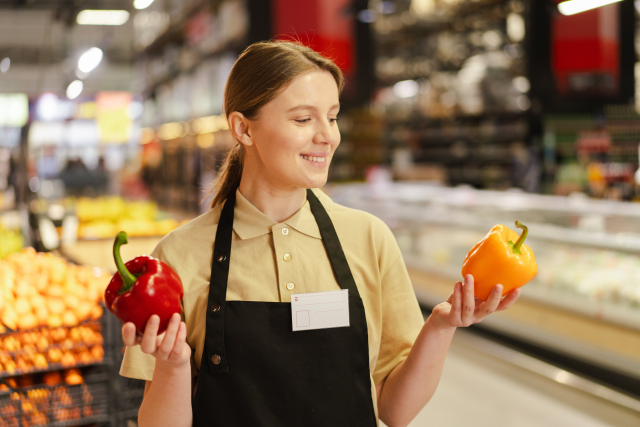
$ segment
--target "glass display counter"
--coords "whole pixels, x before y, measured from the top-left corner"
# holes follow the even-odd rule
[[[520,233],[514,224],[518,219],[530,228],[527,243],[534,251],[539,268],[537,277],[524,288],[520,300],[508,310],[494,314],[482,322],[483,326],[517,338],[536,343],[562,353],[640,378],[640,204],[594,200],[579,196],[571,197],[542,196],[517,192],[498,192],[461,188],[447,188],[418,183],[380,183],[376,184],[354,184],[327,188],[333,200],[340,204],[372,213],[385,221],[393,232],[402,251],[419,301],[426,307],[432,307],[446,299],[461,276],[461,267],[466,254],[494,225],[501,223]]]

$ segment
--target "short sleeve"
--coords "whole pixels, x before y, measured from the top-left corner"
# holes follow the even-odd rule
[[[152,356],[143,352],[138,345],[133,347],[126,347],[122,363],[120,369],[120,375],[130,378],[143,380],[152,381],[155,365],[155,358]],[[150,256],[157,258],[171,266],[166,257],[163,250],[164,239],[155,247]],[[181,315],[183,322],[185,319],[183,300],[181,301]],[[194,368],[193,355],[192,357],[191,364],[192,376],[197,375]]]
[[[424,324],[424,319],[412,286],[403,258],[400,254],[381,278],[382,318],[382,328],[379,354],[373,374],[373,380],[376,385],[382,382],[395,367],[406,359]]]

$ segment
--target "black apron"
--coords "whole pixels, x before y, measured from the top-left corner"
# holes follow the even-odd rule
[[[350,326],[335,328],[292,332],[291,303],[240,301],[226,301],[227,285],[230,260],[235,201],[235,191],[231,192],[222,210],[215,240],[206,319],[206,334],[197,387],[193,405],[193,427],[285,427],[289,426],[320,427],[375,427],[376,423],[371,392],[369,365],[368,336],[364,307],[334,227],[323,206],[311,190],[307,190],[307,196],[338,282],[342,289],[348,289]]]

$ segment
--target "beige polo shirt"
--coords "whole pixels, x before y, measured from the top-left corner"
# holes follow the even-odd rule
[[[341,243],[364,305],[368,330],[369,352],[369,364],[372,380],[372,395],[377,414],[375,386],[384,380],[391,370],[406,358],[424,323],[404,262],[394,237],[384,222],[368,213],[336,204],[321,190],[315,188],[314,192],[328,212]],[[227,300],[278,302],[290,302],[292,294],[327,291],[340,289],[335,277],[316,222],[307,200],[299,211],[286,221],[277,223],[261,212],[237,191],[227,294]],[[205,340],[206,318],[213,246],[222,204],[170,233],[161,240],[151,255],[160,259],[174,269],[180,277],[184,288],[183,317],[187,326],[187,341],[192,349],[192,375],[198,375]],[[156,360],[136,347],[127,347],[119,374],[127,377],[151,381]]]

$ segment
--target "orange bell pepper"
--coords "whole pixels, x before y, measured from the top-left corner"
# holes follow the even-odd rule
[[[474,246],[465,258],[462,268],[463,277],[470,273],[474,278],[474,290],[476,297],[486,300],[495,286],[499,284],[503,285],[503,295],[528,283],[537,273],[538,269],[533,251],[524,242],[528,234],[528,228],[516,220],[516,227],[523,229],[523,233],[520,235],[501,224],[494,226],[484,238]]]

